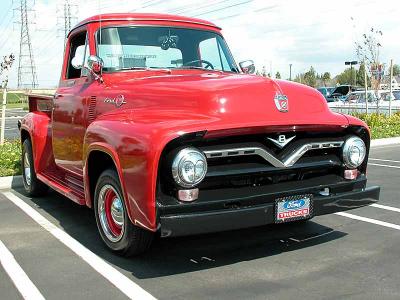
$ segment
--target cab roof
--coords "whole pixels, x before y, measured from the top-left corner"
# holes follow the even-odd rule
[[[110,14],[103,14],[95,15],[84,20],[77,24],[71,31],[71,32],[77,28],[86,24],[91,23],[107,21],[160,21],[165,22],[180,23],[193,24],[211,27],[215,29],[221,30],[221,28],[217,26],[213,23],[200,19],[168,14],[139,13],[114,13]]]

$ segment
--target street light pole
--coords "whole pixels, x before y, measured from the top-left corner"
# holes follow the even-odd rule
[[[289,64],[290,68],[290,75],[289,80],[292,81],[292,64]]]
[[[353,65],[357,65],[358,63],[358,61],[347,61],[346,60],[345,65],[350,65],[351,67],[351,81],[353,81]],[[350,82],[351,85],[356,85],[356,73],[354,73],[354,82]]]

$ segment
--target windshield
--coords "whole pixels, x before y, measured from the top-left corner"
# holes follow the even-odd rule
[[[224,39],[219,35],[213,32],[201,30],[167,27],[109,27],[101,29],[97,34],[97,54],[104,60],[104,71],[112,71],[153,68],[160,69],[200,69],[215,70],[229,72],[239,72],[231,56]]]

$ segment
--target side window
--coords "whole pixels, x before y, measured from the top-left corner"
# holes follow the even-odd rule
[[[214,69],[221,70],[225,70],[225,68],[223,68],[223,63],[221,57],[220,50],[221,52],[220,47],[218,43],[216,37],[205,40],[203,40],[199,45],[199,49],[200,59],[210,62],[213,65]]]
[[[66,79],[73,79],[81,77],[81,72],[83,76],[87,76],[86,72],[84,68],[78,68],[75,66],[82,66],[86,65],[87,58],[88,52],[87,41],[87,37],[86,32],[82,32],[75,35],[70,39],[70,49],[68,61],[68,65],[67,70]]]

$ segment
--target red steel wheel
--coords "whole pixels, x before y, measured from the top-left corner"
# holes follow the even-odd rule
[[[118,242],[122,238],[124,231],[125,216],[124,211],[124,206],[121,198],[116,190],[111,185],[107,184],[102,187],[99,193],[98,204],[97,208],[101,226],[106,237],[112,242]]]

